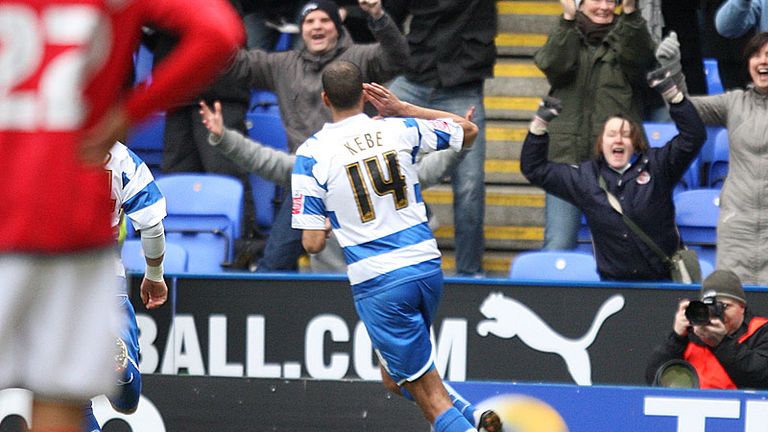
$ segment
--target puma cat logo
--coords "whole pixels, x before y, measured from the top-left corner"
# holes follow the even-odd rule
[[[492,334],[498,337],[508,339],[517,336],[524,343],[534,350],[547,353],[554,353],[563,358],[569,372],[576,384],[583,385],[591,385],[591,363],[587,349],[594,341],[602,325],[609,317],[622,309],[625,302],[624,297],[618,294],[611,297],[599,308],[590,328],[585,335],[577,339],[566,338],[556,332],[537,315],[523,304],[500,293],[491,293],[483,302],[479,311],[488,319],[480,322],[477,327],[477,331],[480,336],[485,337]]]

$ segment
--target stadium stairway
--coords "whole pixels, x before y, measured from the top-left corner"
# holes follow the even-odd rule
[[[539,100],[548,90],[549,86],[543,75],[533,63],[533,53],[543,45],[550,30],[556,23],[562,10],[559,2],[554,0],[528,1],[507,0],[497,1],[499,25],[496,41],[498,56],[493,78],[485,82],[485,94],[487,154],[485,163],[486,179],[486,206],[485,225],[486,251],[482,262],[488,276],[507,276],[512,258],[519,252],[540,248],[543,240],[544,208],[544,194],[540,189],[530,185],[520,173],[519,158],[528,123],[536,110]],[[443,266],[448,275],[455,271],[452,201],[451,185],[445,184],[424,191],[424,197],[440,224],[435,234],[444,256]]]

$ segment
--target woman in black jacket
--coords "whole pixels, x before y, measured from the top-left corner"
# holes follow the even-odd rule
[[[670,257],[679,247],[681,242],[675,222],[675,211],[673,201],[673,189],[701,148],[706,139],[706,130],[694,107],[679,90],[667,72],[652,72],[649,76],[649,84],[658,90],[670,105],[670,113],[680,133],[661,148],[649,148],[643,138],[641,125],[620,115],[609,117],[595,145],[595,158],[577,165],[551,162],[547,160],[548,135],[546,130],[548,122],[560,112],[559,100],[545,98],[532,122],[522,150],[521,169],[528,180],[546,191],[572,203],[583,211],[592,234],[597,269],[602,280],[671,280],[669,267],[647,244],[626,225],[621,216],[609,203],[607,195],[600,185],[600,178],[604,178],[605,186],[618,200],[624,213]]]

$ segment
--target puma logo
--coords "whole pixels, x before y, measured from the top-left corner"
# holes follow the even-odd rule
[[[625,302],[623,295],[614,295],[601,305],[589,329],[585,335],[577,339],[566,338],[556,332],[537,315],[523,304],[500,293],[491,293],[483,302],[479,311],[488,319],[480,322],[477,327],[477,331],[480,336],[485,337],[492,334],[498,337],[508,339],[517,336],[528,346],[537,351],[556,354],[563,358],[569,372],[576,384],[583,385],[591,385],[591,363],[587,349],[594,341],[602,325],[609,317],[622,309]]]

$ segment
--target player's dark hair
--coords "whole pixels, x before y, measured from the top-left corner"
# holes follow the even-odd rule
[[[328,97],[333,107],[339,109],[349,109],[355,107],[359,102],[362,97],[362,73],[357,65],[347,61],[340,60],[333,62],[327,66],[322,75],[322,81],[323,89]]]

